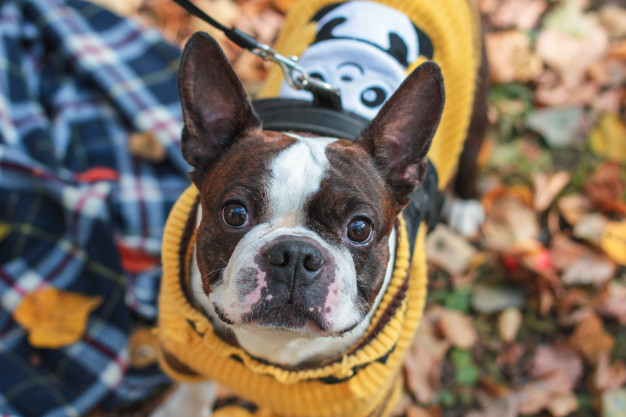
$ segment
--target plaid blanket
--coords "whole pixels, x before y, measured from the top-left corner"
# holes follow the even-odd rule
[[[75,0],[1,0],[0,5],[0,416],[82,416],[97,405],[117,408],[141,399],[168,381],[155,366],[136,369],[130,366],[128,342],[131,331],[140,323],[154,322],[161,269],[159,259],[163,226],[171,206],[188,184],[187,166],[180,154],[178,141],[182,124],[175,79],[180,51],[164,42],[156,31],[117,16],[93,4]],[[51,287],[91,297],[101,296],[99,305],[89,314],[86,328],[76,342],[52,350],[30,345],[27,331],[15,319],[15,311],[29,294]],[[151,132],[166,152],[159,162],[151,162],[134,155],[127,149],[130,134]]]

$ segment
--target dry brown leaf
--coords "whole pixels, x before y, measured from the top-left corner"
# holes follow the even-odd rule
[[[542,212],[547,209],[555,198],[570,181],[572,175],[568,172],[559,172],[554,174],[538,173],[533,174],[533,182],[535,194],[534,205],[535,210]]]
[[[585,248],[578,258],[573,261],[565,270],[562,276],[563,283],[567,285],[578,284],[591,284],[597,287],[602,285],[615,276],[617,266],[612,260],[603,254],[589,248]]]
[[[621,179],[621,174],[623,168],[621,164],[613,162],[607,162],[600,165],[586,183],[584,189],[588,196],[602,209],[616,209],[621,205],[626,206],[626,204],[622,201],[626,186]]]
[[[610,351],[613,347],[615,343],[614,339],[610,334],[605,331],[602,320],[595,315],[587,315],[576,328],[569,340],[571,346],[583,354],[590,363],[596,363],[602,353]]]
[[[448,341],[439,339],[435,334],[435,330],[431,322],[430,314],[428,311],[421,322],[415,337],[414,342],[408,352],[404,362],[404,369],[407,386],[410,392],[421,402],[428,403],[434,398],[438,391],[441,371],[441,364],[450,346]]]
[[[489,60],[490,72],[492,80],[497,83],[503,83],[517,81],[528,81],[536,77],[543,70],[543,63],[540,57],[531,50],[530,45],[530,41],[525,33],[515,30],[511,30],[485,34],[485,43]]]
[[[438,327],[444,336],[451,344],[453,346],[464,349],[469,349],[478,341],[478,335],[470,318],[459,311],[453,310],[443,310],[439,318]]]
[[[450,228],[440,223],[427,238],[426,247],[427,259],[452,275],[459,275],[465,272],[473,259],[477,254],[477,250],[464,238]]]
[[[559,198],[557,204],[561,214],[570,225],[574,226],[583,218],[591,212],[592,208],[592,203],[586,196],[580,193],[576,193]]]
[[[608,352],[604,352],[600,354],[593,377],[593,382],[596,389],[603,391],[612,390],[620,387],[626,385],[626,367],[623,362],[618,360],[611,364],[610,361],[610,356]]]
[[[514,28],[527,30],[533,28],[537,23],[541,15],[547,8],[547,3],[542,0],[504,0],[500,5],[489,17],[489,21],[494,27],[501,28]]]
[[[497,326],[499,335],[502,340],[507,343],[510,343],[514,341],[521,326],[523,320],[523,316],[519,310],[515,308],[508,308],[501,313],[498,318]]]
[[[626,286],[620,285],[612,281],[607,287],[606,292],[602,297],[600,302],[597,308],[597,312],[602,316],[617,319],[621,325],[626,325]]]

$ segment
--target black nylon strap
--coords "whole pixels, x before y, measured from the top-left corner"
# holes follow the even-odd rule
[[[348,111],[315,106],[312,102],[302,100],[273,98],[253,101],[253,107],[262,122],[263,129],[277,131],[291,131],[304,132],[327,137],[345,138],[351,140],[356,140],[367,125],[369,120]]]

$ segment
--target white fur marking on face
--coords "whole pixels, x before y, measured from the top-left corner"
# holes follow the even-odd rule
[[[307,138],[292,134],[288,134],[298,141],[280,153],[270,166],[271,178],[268,189],[268,200],[270,204],[270,223],[282,226],[297,226],[302,225],[305,205],[308,198],[319,190],[321,180],[328,164],[328,160],[325,154],[325,148],[337,139],[333,138]]]

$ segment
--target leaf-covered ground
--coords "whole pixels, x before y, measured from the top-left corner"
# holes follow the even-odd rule
[[[406,391],[397,414],[413,417],[436,416],[495,417],[536,416],[626,416],[626,25],[625,1],[558,0],[475,0],[483,18],[491,74],[490,113],[491,129],[481,155],[481,201],[486,211],[486,220],[477,236],[464,238],[442,224],[429,237],[430,294],[426,314],[405,365]],[[97,1],[158,28],[179,46],[196,30],[207,30],[217,37],[252,95],[263,81],[267,69],[257,57],[238,49],[201,21],[191,17],[170,0],[137,0],[125,2]],[[194,2],[227,25],[234,25],[257,37],[261,42],[272,43],[293,0],[198,0]]]

